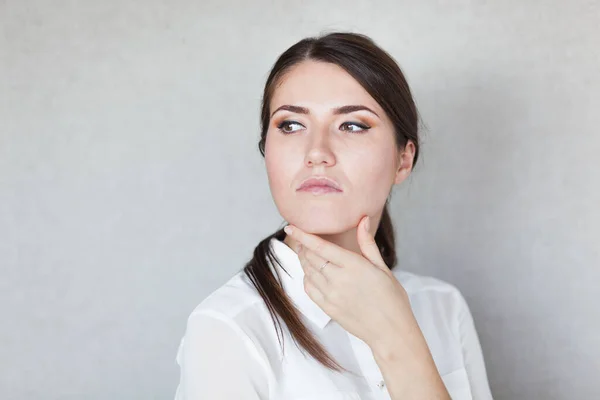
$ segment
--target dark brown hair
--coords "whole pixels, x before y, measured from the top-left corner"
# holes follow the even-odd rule
[[[261,123],[261,136],[258,146],[263,158],[265,154],[265,142],[270,120],[270,104],[274,91],[284,75],[294,66],[306,60],[311,60],[335,64],[342,68],[354,78],[379,104],[393,123],[397,148],[402,150],[410,139],[415,145],[414,165],[417,161],[419,150],[418,124],[419,116],[407,82],[400,68],[391,56],[377,45],[367,36],[361,34],[341,32],[333,32],[316,37],[305,38],[290,47],[275,62],[266,81],[262,100]],[[270,313],[276,328],[278,337],[280,330],[283,337],[280,318],[288,328],[294,341],[327,368],[338,371],[345,370],[331,356],[303,323],[299,312],[283,289],[279,275],[275,276],[269,266],[268,262],[281,264],[269,247],[272,238],[283,241],[285,237],[284,229],[280,229],[261,241],[254,250],[253,257],[244,267],[245,273],[263,299]],[[393,225],[388,210],[389,196],[374,238],[386,264],[392,270],[397,263]]]

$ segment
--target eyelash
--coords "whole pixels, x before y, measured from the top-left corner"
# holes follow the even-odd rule
[[[341,126],[349,125],[353,125],[362,129],[361,131],[351,131],[351,130],[348,132],[355,133],[363,133],[370,129],[371,127],[360,123],[347,121],[348,122],[344,122]],[[292,132],[285,131],[282,129],[285,125],[290,124],[294,124],[303,125],[299,123],[299,122],[291,120],[285,120],[280,123],[279,123],[277,127],[279,131],[283,133],[284,135],[288,135],[293,133],[296,131]]]

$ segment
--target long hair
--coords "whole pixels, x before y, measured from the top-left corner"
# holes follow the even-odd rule
[[[417,162],[419,153],[418,114],[409,86],[400,68],[392,57],[385,51],[376,45],[372,39],[362,34],[342,32],[333,32],[317,37],[311,37],[301,40],[282,53],[273,66],[266,81],[262,98],[261,121],[261,137],[258,145],[261,155],[265,157],[265,142],[270,120],[270,105],[273,94],[282,77],[295,65],[303,61],[311,60],[336,64],[352,76],[379,104],[393,123],[396,144],[398,149],[403,149],[409,140],[416,144],[413,165]],[[260,241],[254,250],[252,259],[248,261],[243,270],[264,301],[272,318],[279,338],[280,331],[283,339],[281,321],[286,325],[294,341],[325,367],[338,371],[344,370],[323,347],[301,320],[299,312],[283,289],[279,276],[275,276],[268,263],[280,263],[270,248],[270,241],[274,238],[283,241],[286,235],[282,228]],[[388,201],[386,201],[375,237],[376,243],[388,268],[393,269],[397,263],[393,225],[388,209]]]

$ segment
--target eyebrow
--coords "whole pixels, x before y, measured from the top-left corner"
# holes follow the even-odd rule
[[[371,109],[363,105],[347,105],[331,109],[334,115],[345,114],[357,111],[364,110],[370,112],[379,117],[377,113]],[[271,118],[277,111],[285,110],[297,113],[304,114],[310,114],[309,109],[304,107],[292,105],[282,105],[271,114]]]

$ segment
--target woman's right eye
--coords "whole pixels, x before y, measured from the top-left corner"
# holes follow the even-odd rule
[[[281,132],[285,134],[289,134],[295,132],[300,129],[289,129],[290,125],[291,126],[297,125],[295,126],[303,127],[303,125],[299,123],[298,122],[285,120],[280,123],[277,127]]]

